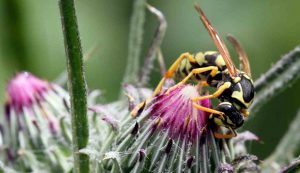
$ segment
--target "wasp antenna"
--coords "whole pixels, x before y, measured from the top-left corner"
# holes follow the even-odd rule
[[[244,71],[250,78],[251,76],[251,71],[249,62],[248,57],[246,53],[237,39],[233,36],[229,34],[227,36],[228,41],[232,44],[238,54],[240,63],[241,63],[242,67],[242,71]]]
[[[213,27],[205,15],[203,11],[200,7],[199,4],[195,3],[194,6],[199,15],[201,20],[214,42],[218,50],[222,56],[225,62],[231,78],[233,78],[237,76],[237,71],[235,66],[231,58],[228,50],[224,42],[221,38],[217,32]]]

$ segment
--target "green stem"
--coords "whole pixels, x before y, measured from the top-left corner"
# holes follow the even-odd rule
[[[157,55],[157,53],[161,53],[159,48],[160,48],[162,41],[164,37],[167,26],[167,23],[165,18],[162,12],[152,6],[148,4],[147,6],[148,10],[152,13],[157,17],[159,21],[159,25],[156,30],[149,49],[146,56],[144,61],[144,65],[142,67],[141,75],[139,75],[140,79],[139,78],[140,86],[145,86],[148,82],[149,84],[149,78],[151,71],[153,68],[153,62]]]
[[[300,159],[299,157],[297,158],[291,162],[288,166],[284,167],[283,169],[278,172],[280,173],[287,173],[296,172],[298,169],[298,173],[300,169]]]
[[[133,9],[133,13],[131,18],[130,29],[128,47],[128,49],[127,64],[123,81],[123,83],[136,83],[139,76],[140,58],[142,44],[144,28],[145,17],[146,1],[147,0],[135,0],[134,3]]]
[[[255,117],[253,116],[260,108],[260,107],[279,93],[290,86],[294,82],[300,78],[300,46],[297,46],[296,48],[285,55],[269,70],[258,79],[256,80],[254,85],[255,87],[256,95],[254,101],[249,110],[252,114],[253,115],[249,117],[251,118]]]
[[[71,109],[72,121],[72,138],[73,144],[74,166],[74,172],[79,173],[85,172],[89,172],[89,159],[87,155],[78,153],[79,150],[86,147],[88,140],[88,129],[87,112],[86,83],[84,74],[83,63],[83,57],[77,22],[76,14],[75,9],[74,0],[60,0],[59,2],[65,45],[65,49],[67,57],[68,83],[68,87],[70,94]]]

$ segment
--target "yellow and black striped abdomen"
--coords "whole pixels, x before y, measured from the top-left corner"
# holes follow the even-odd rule
[[[185,77],[194,69],[211,66],[217,66],[220,72],[225,70],[226,68],[226,66],[222,56],[217,52],[215,51],[208,51],[204,53],[203,52],[199,52],[195,55],[193,57],[195,61],[196,62],[192,62],[187,59],[183,59],[178,68],[176,72],[176,78],[181,79],[182,79]],[[190,79],[194,80],[192,81],[206,80],[210,72],[204,72],[206,73],[196,75]]]

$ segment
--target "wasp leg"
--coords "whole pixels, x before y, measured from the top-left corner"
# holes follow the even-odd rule
[[[249,111],[245,110],[247,109],[242,109],[241,111],[243,115],[243,116],[247,118],[249,115],[250,114]]]
[[[237,134],[234,129],[233,130],[230,126],[229,128],[231,133],[229,134],[223,134],[215,132],[214,133],[215,138],[222,139],[229,139],[237,136]]]
[[[172,78],[173,76],[176,72],[181,62],[185,59],[186,59],[190,62],[196,63],[196,61],[193,56],[194,55],[189,54],[191,53],[186,52],[186,53],[181,54],[171,66],[168,70],[165,75],[165,78]]]
[[[168,89],[167,93],[171,91],[177,87],[185,83],[194,75],[203,73],[209,71],[211,71],[210,75],[213,76],[215,76],[218,71],[218,67],[212,66],[207,66],[209,67],[198,68],[194,69],[181,81],[177,84]]]
[[[229,82],[225,82],[224,84],[220,86],[216,92],[210,95],[207,95],[193,98],[192,100],[194,101],[198,101],[206,99],[217,98],[227,89],[231,86],[231,83]]]
[[[214,114],[216,114],[220,116],[222,120],[223,118],[224,120],[224,113],[220,111],[219,111],[209,108],[199,105],[195,103],[193,103],[193,106],[199,110],[207,112]]]
[[[166,79],[172,78],[176,72],[181,63],[184,59],[186,59],[190,62],[196,63],[195,62],[197,61],[192,57],[194,56],[188,53],[184,53],[180,55],[177,59],[171,66],[165,74],[164,76],[159,83],[154,91],[153,96],[157,95],[161,90],[163,85],[164,85]]]
[[[146,103],[147,103],[155,96],[160,93],[161,90],[166,80],[167,79],[172,78],[176,72],[181,62],[185,59],[186,59],[190,62],[194,62],[195,63],[196,61],[191,54],[187,53],[182,53],[177,59],[171,66],[166,73],[157,86],[154,91],[151,97],[150,96],[147,100],[140,103],[131,111],[131,115],[134,117],[136,117],[139,111],[140,112],[145,107]]]
[[[214,133],[214,137],[220,139],[228,139],[232,138],[236,136],[236,134],[231,134],[233,133],[229,134],[223,134],[215,132]]]

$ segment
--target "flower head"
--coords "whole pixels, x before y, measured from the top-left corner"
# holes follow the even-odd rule
[[[22,160],[20,157],[26,158],[25,154],[29,153],[33,155],[39,155],[37,158],[44,154],[50,157],[60,152],[57,146],[63,145],[64,146],[69,145],[63,133],[66,129],[61,128],[62,124],[65,126],[69,125],[62,122],[64,122],[63,116],[69,115],[67,105],[68,96],[67,92],[60,87],[56,85],[40,79],[27,72],[17,74],[13,79],[11,79],[7,86],[7,99],[5,105],[5,113],[4,120],[1,122],[3,127],[3,143],[6,149],[6,154],[7,160],[13,163],[18,160]],[[51,160],[52,164],[61,164],[60,162],[54,163]],[[29,160],[23,159],[24,163]]]
[[[27,72],[23,72],[16,75],[9,83],[7,87],[7,97],[8,95],[7,106],[8,106],[12,108],[18,113],[22,112],[23,111],[23,107],[31,107],[34,102],[39,102],[43,100],[44,100],[44,93],[46,93],[49,89],[50,91],[50,85],[49,83],[38,78],[34,76]]]
[[[57,117],[62,115],[67,112],[66,104],[67,94],[63,89],[56,85],[40,79],[27,72],[17,74],[8,84],[7,89],[7,100],[5,106],[5,112],[7,121],[11,122],[12,117],[10,117],[15,115],[18,120],[18,125],[23,128],[24,126],[23,122],[19,119],[22,119],[22,116],[30,115],[30,119],[36,128],[41,128],[38,121],[47,122],[47,126],[54,135],[58,131]]]
[[[143,169],[155,172],[172,172],[172,170],[196,170],[196,172],[209,170],[210,158],[208,154],[210,149],[217,145],[212,145],[214,141],[210,128],[208,124],[209,114],[197,109],[192,105],[195,104],[210,108],[211,106],[210,100],[204,100],[195,102],[191,99],[201,96],[198,86],[188,85],[181,85],[171,90],[167,90],[151,99],[146,105],[142,112],[135,117],[126,117],[121,122],[119,128],[120,135],[115,138],[114,143],[110,144],[111,148],[107,151],[114,151],[118,153],[132,153],[125,156],[120,155],[120,160],[128,160],[128,165],[122,165],[134,169],[139,169],[140,165],[144,165],[145,160],[150,163]],[[140,159],[144,157],[148,159]],[[211,145],[207,145],[209,142]],[[106,148],[102,150],[108,150]]]
[[[142,92],[143,88],[138,88],[125,86],[126,92],[129,98],[129,104],[123,101],[119,101],[104,105],[99,105],[94,108],[94,112],[106,123],[109,128],[109,132],[101,141],[102,145],[98,148],[94,145],[90,145],[90,151],[97,151],[95,152],[88,152],[91,156],[95,155],[102,160],[103,167],[106,171],[117,172],[124,170],[130,170],[133,172],[142,172],[145,170],[148,172],[174,172],[174,170],[181,172],[224,172],[234,170],[239,170],[238,166],[244,163],[239,161],[233,163],[236,154],[230,151],[232,145],[229,140],[221,140],[214,137],[214,130],[221,130],[209,122],[209,118],[210,114],[199,109],[195,104],[204,107],[213,109],[212,104],[208,98],[197,102],[194,98],[200,97],[203,92],[198,86],[188,84],[175,87],[168,88],[149,100]],[[91,138],[95,140],[100,138],[97,134]],[[252,163],[250,169],[255,168],[251,161],[243,159]],[[98,163],[99,159],[92,159],[93,162]],[[135,110],[138,114],[129,114]],[[101,127],[99,131],[103,131],[104,123]],[[112,153],[115,157],[106,157]],[[241,158],[246,154],[240,153]],[[134,109],[131,105],[137,105]],[[246,137],[246,140],[253,138]],[[142,100],[147,98],[147,102]]]
[[[193,102],[194,103],[201,105],[201,106],[210,108],[211,106],[210,100],[206,99],[201,101],[195,102],[192,101],[193,98],[200,96],[196,86],[189,85],[182,85],[169,92],[162,94],[158,96],[153,100],[153,104],[148,108],[151,110],[150,115],[151,120],[160,119],[159,127],[168,131],[170,137],[175,138],[187,138],[192,141],[206,131],[206,127],[208,122],[209,113],[197,109],[193,106]]]

